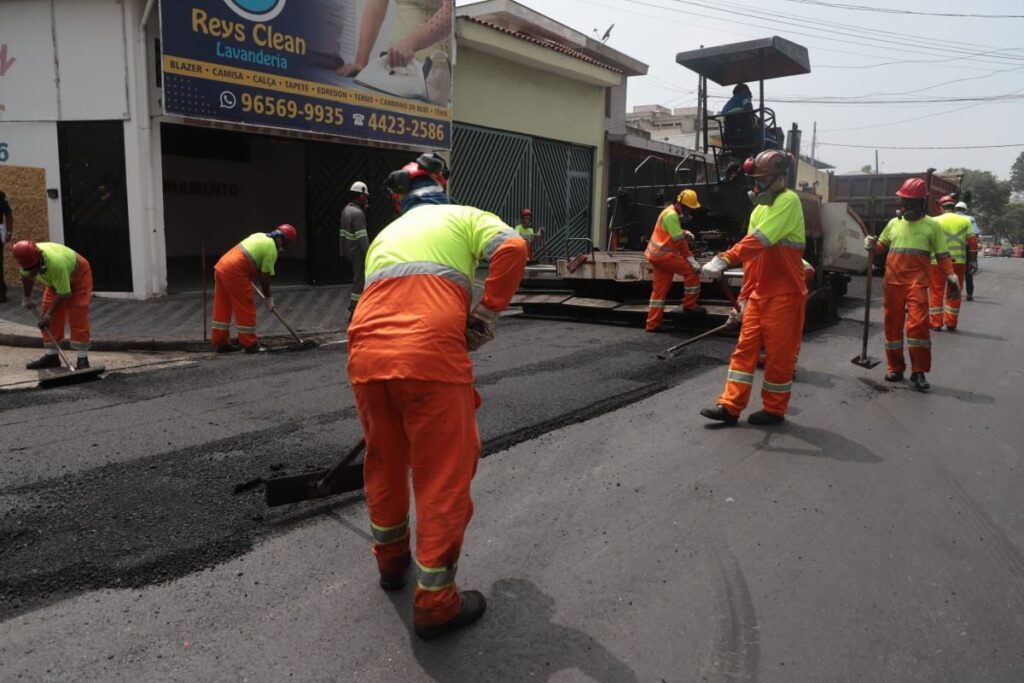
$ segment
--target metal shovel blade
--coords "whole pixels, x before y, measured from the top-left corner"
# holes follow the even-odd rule
[[[362,464],[348,466],[328,479],[324,478],[332,471],[321,470],[295,475],[265,479],[265,500],[268,507],[273,507],[322,498],[362,489],[364,485]]]
[[[45,376],[41,376],[37,386],[40,388],[51,388],[70,385],[94,380],[99,378],[105,371],[105,366],[98,366],[80,370],[66,370],[62,372],[47,373]]]
[[[869,369],[873,368],[880,364],[881,360],[865,355],[859,355],[854,357],[851,361],[854,364]]]

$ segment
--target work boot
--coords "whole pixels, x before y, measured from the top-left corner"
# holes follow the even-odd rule
[[[258,343],[252,346],[244,347],[244,354],[254,354],[261,353],[267,351],[267,347]]]
[[[973,295],[967,295],[966,298],[967,301],[973,301],[974,299]]]
[[[26,364],[26,369],[38,369],[58,367],[62,364],[59,358],[56,354],[45,354],[40,358]]]
[[[935,332],[942,331],[943,328],[940,326],[931,326],[930,329]]]
[[[954,326],[947,326],[945,331],[954,332],[958,329]]]
[[[784,416],[771,413],[763,410],[751,414],[748,418],[748,422],[753,425],[762,426],[776,425],[785,421]]]
[[[429,640],[445,633],[471,624],[480,618],[486,610],[486,601],[483,595],[479,591],[469,590],[460,592],[462,599],[462,606],[458,614],[452,619],[446,623],[433,625],[424,625],[414,624],[415,634],[422,639]]]
[[[386,591],[397,591],[402,589],[406,583],[406,571],[411,562],[411,556],[406,556],[404,565],[401,571],[397,574],[391,575],[381,573],[379,581],[380,587]]]
[[[916,372],[911,374],[911,381],[915,389],[922,392],[930,390],[930,384],[928,383],[924,372]]]
[[[727,408],[721,404],[717,404],[714,408],[705,408],[700,411],[701,415],[711,420],[720,421],[728,425],[736,425],[739,417],[729,412]]]
[[[902,381],[904,377],[903,371],[893,371],[886,374],[884,378],[886,382],[895,382]]]
[[[82,370],[90,368],[90,364],[87,357],[79,357],[76,361],[76,370]]]
[[[238,346],[230,344],[226,345],[219,345],[215,347],[216,353],[230,353],[238,351],[242,349]]]

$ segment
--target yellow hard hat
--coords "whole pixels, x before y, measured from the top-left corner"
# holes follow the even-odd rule
[[[678,203],[694,210],[701,208],[696,192],[690,189],[685,189],[678,194],[676,201]]]

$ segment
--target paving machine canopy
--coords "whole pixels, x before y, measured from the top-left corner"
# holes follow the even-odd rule
[[[811,70],[807,48],[777,36],[773,37],[681,52],[676,55],[677,63],[722,86],[734,85],[743,82],[753,82],[795,75],[808,74]]]

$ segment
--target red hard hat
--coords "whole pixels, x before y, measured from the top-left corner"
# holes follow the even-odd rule
[[[941,206],[954,206],[957,200],[952,196],[946,195],[941,197],[938,203]]]
[[[38,264],[40,256],[39,250],[35,242],[30,240],[22,240],[15,243],[12,248],[12,252],[16,261],[23,270],[31,270]]]
[[[909,199],[926,199],[928,196],[928,188],[924,180],[920,178],[913,177],[907,179],[896,193],[897,196]]]
[[[753,173],[755,166],[754,159],[753,157],[749,157],[745,159],[742,165],[742,169],[745,174],[750,175]]]
[[[276,232],[280,234],[285,239],[290,243],[294,243],[297,239],[297,231],[291,224],[282,224],[276,228]]]
[[[530,208],[523,208],[520,213],[522,217],[532,216],[532,212]]]

